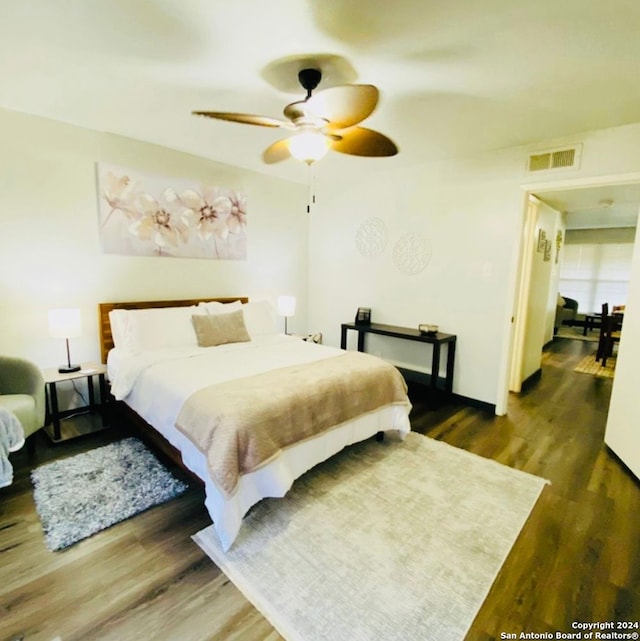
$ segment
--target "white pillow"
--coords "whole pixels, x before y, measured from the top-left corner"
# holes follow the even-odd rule
[[[191,319],[193,314],[203,314],[207,312],[195,306],[156,308],[130,310],[113,310],[109,315],[115,346],[129,353],[136,353],[141,351],[168,347],[197,346],[197,342]]]
[[[197,341],[191,319],[192,315],[203,312],[195,306],[186,306],[182,307],[175,307],[132,310],[131,314],[136,340],[137,349],[141,351],[168,347],[197,346]]]
[[[240,300],[227,303],[222,303],[218,301],[201,302],[198,306],[200,310],[204,309],[208,314],[219,314],[230,313],[242,309],[242,302]]]
[[[108,312],[109,319],[114,346],[117,348],[127,352],[131,352],[135,351],[135,339],[130,321],[129,311],[122,309],[115,309]]]
[[[249,334],[252,338],[258,336],[277,333],[276,318],[273,308],[270,302],[266,300],[261,300],[257,301],[251,301],[241,306],[244,314],[245,325]]]

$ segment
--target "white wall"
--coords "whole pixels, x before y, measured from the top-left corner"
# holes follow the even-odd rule
[[[623,329],[618,350],[618,356],[605,436],[605,441],[635,474],[640,479],[640,403],[633,399],[638,392],[637,375],[640,358],[640,289],[640,245],[635,243],[631,277],[631,285],[628,292]]]
[[[1,151],[0,156],[0,353],[27,356],[43,367],[53,367],[64,361],[64,342],[48,337],[47,310],[56,307],[81,307],[84,327],[83,336],[70,342],[73,360],[99,360],[97,303],[131,299],[165,299],[233,295],[274,298],[280,293],[291,293],[298,297],[298,312],[290,321],[290,332],[306,332],[308,237],[307,193],[305,187],[133,140],[10,111],[0,110]],[[136,257],[101,253],[98,225],[95,161],[110,163],[142,172],[192,180],[241,190],[247,195],[248,217],[248,257],[245,261]]]
[[[540,204],[548,221],[547,233],[551,242],[551,255],[549,261],[543,263],[546,273],[546,283],[547,299],[545,303],[544,328],[543,339],[541,347],[553,339],[555,319],[557,308],[557,302],[559,291],[559,280],[562,262],[562,252],[565,236],[565,231],[562,213],[549,207],[545,204]],[[557,237],[560,232],[561,237],[559,250]]]
[[[318,184],[319,205],[312,215],[310,245],[310,328],[324,333],[326,343],[339,344],[340,323],[353,320],[357,306],[371,306],[373,321],[412,327],[424,322],[439,324],[441,331],[458,335],[454,389],[457,393],[494,404],[498,394],[504,326],[512,314],[511,289],[514,285],[525,196],[519,184],[521,168],[513,151],[496,155],[487,167],[482,157],[437,163],[385,173],[372,171],[367,180],[341,188],[334,186],[325,190]],[[402,273],[393,261],[394,246],[408,233],[413,233],[427,242],[432,256],[425,270],[413,275]],[[364,256],[357,250],[356,237],[362,224],[374,217],[384,222],[388,232],[388,243],[383,252],[373,257]],[[430,346],[379,340],[374,350],[386,357],[417,366],[430,363]],[[384,160],[375,160],[371,168],[384,167]]]
[[[609,228],[587,229],[573,229],[567,230],[565,242],[568,244],[608,244],[627,243],[631,244],[635,243],[636,227],[627,227],[625,228]]]
[[[575,186],[594,178],[604,180],[626,174],[632,179],[640,169],[640,124],[542,142],[532,147],[489,152],[472,157],[427,164],[392,172],[384,170],[384,159],[376,160],[367,179],[341,186],[317,184],[319,205],[312,215],[310,243],[310,329],[324,332],[327,342],[338,345],[340,323],[351,320],[358,305],[371,306],[374,320],[413,327],[422,322],[437,322],[443,331],[458,334],[454,392],[501,407],[506,406],[511,345],[511,319],[515,309],[516,279],[527,190],[538,193],[546,186]],[[583,142],[581,168],[534,176],[524,174],[527,155],[533,151]],[[430,243],[432,258],[424,272],[411,276],[401,274],[392,261],[393,244],[408,231],[420,234]],[[385,222],[390,240],[384,252],[372,259],[360,255],[354,240],[360,224],[374,216]],[[387,342],[381,353],[393,357],[396,347]],[[423,356],[414,349],[413,358],[422,362]]]
[[[544,203],[536,203],[537,215],[535,230],[535,245],[531,267],[531,279],[523,348],[521,381],[525,381],[541,368],[542,352],[544,344],[552,340],[558,288],[559,268],[560,263],[556,263],[556,234],[562,227],[561,214]],[[538,251],[538,240],[541,229],[545,234],[546,240],[551,241],[551,252],[549,260],[545,260],[545,250]]]

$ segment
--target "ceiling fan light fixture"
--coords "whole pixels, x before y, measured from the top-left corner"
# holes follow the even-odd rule
[[[329,148],[329,139],[324,135],[317,131],[304,131],[291,137],[288,141],[289,150],[292,156],[297,159],[310,165],[314,162],[319,160],[325,156]]]
[[[286,105],[283,111],[285,119],[243,113],[204,111],[193,111],[195,115],[244,124],[285,129],[294,133],[291,137],[277,141],[268,146],[262,153],[263,162],[271,164],[293,157],[309,165],[323,158],[329,149],[336,152],[354,156],[377,157],[391,156],[399,153],[395,143],[381,133],[357,125],[374,112],[379,96],[379,90],[371,84],[357,84],[335,85],[323,89],[312,95],[313,90],[317,88],[323,77],[321,66],[308,62],[297,72],[299,84],[307,91],[305,98]]]

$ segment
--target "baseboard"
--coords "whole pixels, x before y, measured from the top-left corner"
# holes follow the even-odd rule
[[[465,405],[466,405],[495,414],[496,408],[495,404],[468,397],[463,396],[458,394],[452,394],[452,397],[457,401]]]
[[[534,384],[540,380],[542,374],[542,370],[543,369],[539,368],[523,381],[521,387],[521,391],[525,391]]]
[[[608,444],[604,443],[606,449],[608,453],[613,459],[617,461],[621,468],[624,472],[639,489],[640,487],[640,479]]]
[[[439,389],[434,392],[429,386],[415,381],[409,381],[408,384],[410,397],[414,394],[419,395],[421,399],[425,399],[436,407],[450,403],[454,403],[475,408],[495,414],[496,405],[491,403],[468,397],[454,393],[449,394]]]

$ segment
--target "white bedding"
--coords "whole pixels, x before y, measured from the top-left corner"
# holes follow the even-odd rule
[[[341,353],[341,349],[306,342],[280,333],[254,337],[250,342],[228,344],[215,347],[178,347],[158,349],[133,355],[124,354],[114,348],[108,355],[108,373],[114,396],[131,407],[180,451],[185,465],[204,481],[206,490],[206,505],[224,549],[229,549],[240,528],[243,517],[252,505],[263,498],[284,496],[296,478],[315,465],[336,453],[348,445],[367,438],[380,431],[397,430],[402,436],[410,430],[408,415],[410,407],[390,406],[348,422],[286,450],[275,460],[256,471],[241,477],[239,488],[232,498],[226,500],[208,476],[205,456],[174,425],[184,401],[194,392],[208,385],[258,374],[271,369],[333,357]]]

